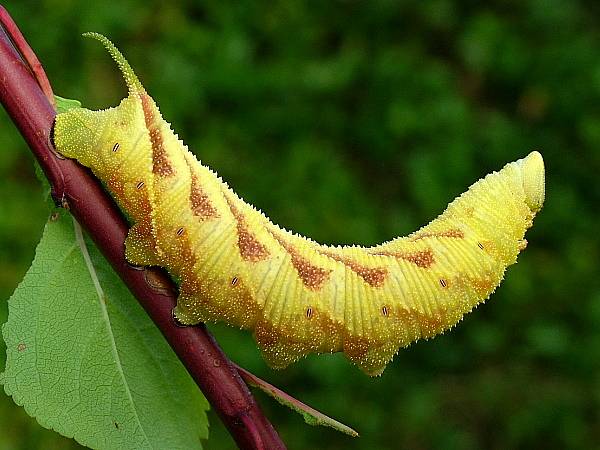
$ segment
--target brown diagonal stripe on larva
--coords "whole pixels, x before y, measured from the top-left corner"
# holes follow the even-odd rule
[[[236,222],[236,226],[238,235],[238,243],[237,243],[240,253],[240,255],[244,261],[254,262],[258,262],[267,258],[270,253],[266,245],[261,243],[256,237],[256,235],[250,231],[246,223],[244,214],[241,213],[230,198],[224,193],[225,200],[227,201],[229,208]]]
[[[418,232],[408,237],[408,242],[414,242],[421,239],[429,237],[443,238],[441,237],[452,238],[463,239],[465,236],[463,231],[458,228],[452,228],[446,231],[438,233],[422,232],[420,233]]]
[[[304,285],[311,290],[320,290],[326,282],[328,282],[330,278],[331,269],[325,269],[311,263],[309,259],[301,255],[294,246],[285,241],[286,240],[271,230],[269,230],[273,236],[291,257],[291,261]]]
[[[149,132],[153,152],[152,165],[153,163],[152,173],[157,174],[162,177],[169,177],[175,174],[172,166],[168,159],[166,151],[164,147],[162,133],[158,127],[153,127]]]
[[[191,180],[191,186],[189,198],[191,205],[191,209],[193,214],[202,220],[206,220],[219,217],[216,209],[210,201],[209,194],[204,191],[200,182],[200,178],[196,173],[194,168],[196,165],[189,162],[187,153],[185,154],[185,158],[188,163],[188,166],[190,170]]]
[[[332,252],[320,251],[320,253],[333,259],[336,261],[341,263],[348,267],[354,272],[361,277],[372,287],[379,288],[384,285],[388,272],[387,268],[382,267],[375,267],[373,268],[363,265],[352,259],[347,257],[343,257]]]
[[[156,111],[158,113],[158,109],[153,99],[149,95],[145,93],[138,94],[142,104],[142,108],[144,116],[146,128],[149,129],[153,126],[157,119]],[[160,113],[157,114],[160,116]]]
[[[421,268],[428,269],[435,263],[435,257],[434,252],[430,249],[426,249],[426,250],[410,252],[394,252],[384,251],[370,252],[371,255],[378,256],[389,256],[405,260],[412,263]]]
[[[309,260],[300,255],[293,247],[292,247],[285,249],[292,258],[292,263],[306,287],[312,290],[321,290],[325,282],[329,281],[329,276],[332,271],[311,264]]]
[[[140,95],[146,127],[149,133],[153,155],[153,167],[152,172],[162,177],[169,177],[174,175],[174,171],[168,159],[164,146],[163,137],[158,119],[160,118],[160,114],[152,98],[148,94],[144,93]]]

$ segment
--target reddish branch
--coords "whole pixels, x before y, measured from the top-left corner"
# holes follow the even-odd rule
[[[219,416],[240,448],[257,449],[286,448],[231,363],[203,324],[192,327],[178,327],[173,321],[172,310],[176,302],[176,287],[166,272],[158,269],[137,270],[128,265],[124,258],[124,242],[129,225],[115,203],[89,171],[71,160],[60,159],[54,154],[49,141],[49,134],[56,113],[44,92],[52,99],[50,86],[38,61],[5,9],[0,5],[0,21],[8,34],[0,35],[0,100],[39,162],[52,187],[51,194],[57,205],[67,207],[144,308],[187,369]],[[164,289],[155,288],[157,279]],[[149,276],[154,280],[150,285],[147,280]]]

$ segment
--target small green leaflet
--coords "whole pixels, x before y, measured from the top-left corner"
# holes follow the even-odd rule
[[[77,100],[68,99],[60,97],[55,95],[55,100],[57,105],[57,109],[58,113],[63,113],[69,110],[70,109],[77,108],[81,108],[81,104],[82,103]]]
[[[6,392],[41,424],[92,448],[201,448],[200,439],[208,438],[207,410],[208,404],[195,384],[151,321],[93,245],[83,234],[68,212],[57,209],[47,223],[32,266],[9,301],[9,318],[2,328],[3,337],[7,347],[6,369],[0,378]]]

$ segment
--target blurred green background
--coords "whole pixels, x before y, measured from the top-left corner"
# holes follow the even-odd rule
[[[125,94],[124,83],[102,45],[79,35],[85,31],[101,31],[124,52],[167,120],[203,162],[217,171],[239,194],[283,226],[324,243],[372,245],[415,230],[442,212],[447,203],[480,177],[537,149],[545,156],[547,175],[547,202],[527,236],[529,245],[496,293],[450,333],[400,351],[381,378],[370,379],[338,355],[312,356],[281,371],[268,370],[248,333],[224,326],[211,327],[231,359],[314,407],[357,429],[362,437],[353,439],[330,430],[305,426],[300,417],[260,394],[256,395],[290,449],[321,448],[359,449],[596,448],[600,447],[600,182],[600,3],[593,1],[527,0],[520,1],[310,1],[106,0],[102,2],[13,0],[4,2],[43,64],[57,94],[78,99],[93,110],[115,105]],[[29,151],[2,109],[0,118],[0,322],[6,321],[6,301],[29,266],[47,214]],[[42,428],[3,394],[0,398],[0,449],[77,448],[77,444]],[[210,449],[234,449],[234,443],[212,412]]]

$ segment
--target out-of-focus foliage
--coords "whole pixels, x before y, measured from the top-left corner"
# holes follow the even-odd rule
[[[478,178],[536,149],[546,158],[547,202],[527,236],[529,245],[492,298],[444,336],[403,349],[381,378],[369,379],[337,355],[312,356],[279,373],[266,368],[247,333],[222,326],[213,327],[218,340],[236,362],[302,400],[358,430],[363,437],[354,440],[330,430],[306,427],[298,416],[256,393],[290,449],[311,448],[457,448],[596,447],[600,441],[600,206],[600,5],[590,1],[524,0],[520,2],[430,1],[240,1],[236,2],[128,0],[96,2],[10,0],[4,3],[41,59],[56,92],[96,109],[116,105],[126,90],[112,62],[97,42],[79,37],[82,31],[99,31],[114,41],[127,57],[164,114],[191,149],[239,193],[281,225],[325,243],[371,245],[415,230],[439,214],[447,203]],[[2,110],[0,114],[0,212],[0,319],[5,320],[6,300],[25,272],[46,219],[40,184],[35,178],[31,155]],[[65,441],[39,427],[6,397],[0,397],[0,448],[65,448]],[[208,449],[232,448],[234,444],[213,414]]]

